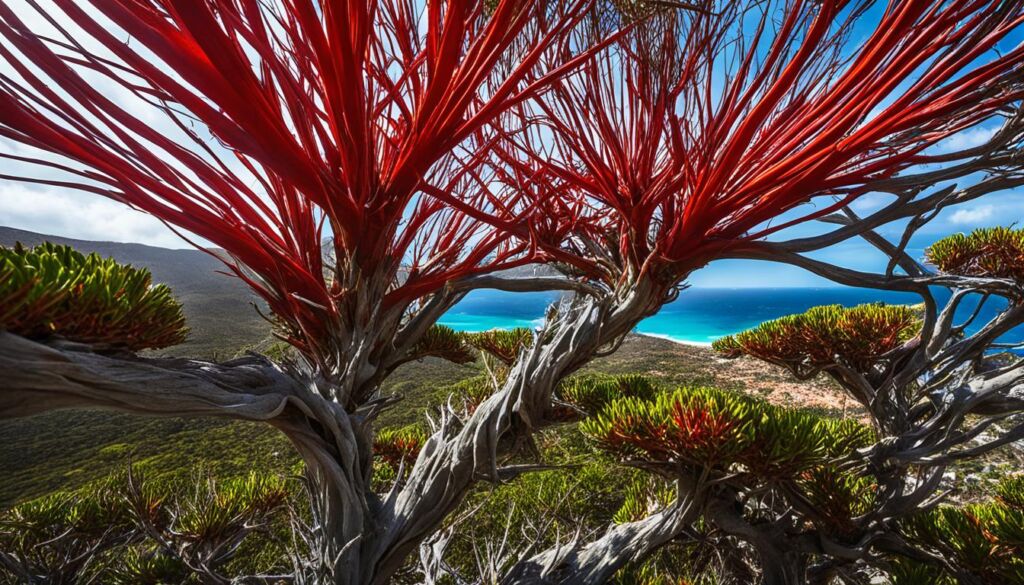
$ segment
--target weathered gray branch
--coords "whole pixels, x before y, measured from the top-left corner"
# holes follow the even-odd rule
[[[81,407],[110,408],[141,414],[175,416],[213,416],[247,420],[268,420],[279,415],[297,390],[297,382],[264,358],[248,357],[223,364],[183,359],[153,358],[95,353],[85,346],[63,343],[44,344],[0,331],[0,418],[21,417],[56,409]]]
[[[1024,175],[1019,170],[1024,162],[1024,106],[1006,116],[999,130],[983,144],[938,156],[931,156],[929,162],[947,165],[939,169],[906,174],[873,182],[867,186],[871,191],[894,194],[896,200],[855,222],[842,222],[840,228],[823,234],[774,243],[781,249],[793,253],[805,253],[823,249],[860,236],[866,232],[900,220],[934,215],[945,208],[975,200],[991,193],[1024,186]],[[978,173],[985,173],[983,179],[961,189],[956,185],[944,186],[925,196],[919,195],[938,184],[967,178]],[[831,215],[821,219],[827,223]]]
[[[593,541],[582,543],[577,540],[547,550],[516,563],[502,581],[502,585],[583,585],[608,582],[620,568],[631,562],[645,557],[669,543],[682,537],[684,533],[700,515],[704,506],[705,486],[694,480],[680,481],[677,499],[667,508],[638,521],[609,526],[604,534]]]
[[[595,297],[599,297],[605,293],[597,287],[576,279],[564,277],[504,277],[493,274],[487,274],[467,278],[453,282],[451,286],[455,291],[465,291],[479,289],[489,289],[513,292],[538,292],[559,290],[568,291],[574,291]]]

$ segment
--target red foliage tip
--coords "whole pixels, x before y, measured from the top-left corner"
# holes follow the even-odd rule
[[[326,346],[367,317],[359,312],[385,295],[382,308],[400,313],[415,299],[436,291],[449,280],[541,259],[529,226],[536,221],[526,199],[512,190],[494,191],[495,159],[489,152],[505,113],[565,74],[589,53],[552,54],[589,9],[590,1],[500,0],[328,0],[284,0],[276,4],[244,0],[55,0],[51,14],[31,2],[24,11],[0,4],[0,59],[15,73],[0,76],[0,137],[47,154],[23,156],[8,147],[0,157],[41,166],[45,173],[24,177],[4,177],[84,190],[126,203],[226,251],[218,255],[267,302],[293,344],[317,359],[336,353]],[[56,34],[42,33],[34,21],[49,21]],[[151,113],[166,121],[154,124]]]
[[[1024,5],[991,0],[940,2],[925,0],[890,2],[882,14],[868,10],[875,2],[781,0],[777,2],[716,2],[716,11],[668,10],[635,25],[616,45],[540,96],[535,106],[519,110],[520,117],[533,122],[535,130],[510,137],[509,152],[574,195],[589,215],[576,221],[633,268],[664,272],[674,281],[733,247],[831,212],[870,191],[870,184],[928,160],[922,152],[945,138],[985,120],[1024,97],[1024,44],[995,56],[996,45],[1024,25]],[[842,202],[791,221],[761,227],[801,204],[821,196],[835,196]],[[852,42],[868,25],[872,28],[863,41]]]

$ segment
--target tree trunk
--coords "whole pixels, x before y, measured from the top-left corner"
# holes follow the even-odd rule
[[[370,489],[372,457],[372,429],[358,416],[348,414],[337,404],[317,394],[314,383],[297,372],[285,372],[264,358],[252,356],[220,364],[189,359],[143,358],[128,354],[99,353],[85,345],[57,342],[45,344],[0,331],[0,419],[28,416],[48,411],[71,408],[101,408],[154,416],[207,416],[265,422],[284,432],[307,465],[313,520],[316,566],[309,566],[309,583],[361,584],[374,582],[378,573],[376,548],[379,502]]]
[[[685,478],[677,481],[677,499],[669,508],[638,521],[612,526],[600,539],[581,545],[571,543],[550,549],[516,564],[502,580],[502,585],[590,585],[609,582],[616,572],[628,563],[642,559],[681,536],[684,530],[700,517],[706,501],[706,487],[695,478]]]
[[[735,499],[720,494],[707,507],[707,519],[714,525],[726,533],[750,544],[758,554],[762,576],[762,585],[804,585],[806,581],[806,571],[807,555],[797,551],[787,545],[785,536],[775,531],[772,526],[756,526],[751,524],[744,518]]]
[[[545,424],[553,393],[559,382],[589,362],[603,347],[629,333],[637,322],[649,314],[662,298],[652,282],[644,280],[627,290],[616,303],[592,297],[579,297],[561,307],[559,316],[539,333],[533,346],[520,355],[502,386],[476,409],[471,417],[454,433],[448,428],[442,428],[427,441],[403,488],[390,495],[384,503],[382,520],[386,522],[387,531],[380,543],[379,583],[383,583],[427,537],[439,529],[445,519],[454,512],[477,480],[501,482],[501,460],[511,454]]]
[[[368,421],[326,397],[338,395],[316,389],[326,381],[306,379],[305,374],[283,371],[264,358],[250,357],[223,364],[177,359],[155,359],[97,354],[86,347],[69,344],[57,348],[8,334],[0,334],[0,374],[9,374],[7,391],[0,392],[0,418],[27,415],[59,408],[86,407],[114,408],[140,414],[175,416],[214,416],[268,422],[287,435],[307,466],[313,516],[315,562],[307,568],[313,583],[386,584],[427,537],[437,531],[479,479],[500,481],[499,463],[544,425],[554,389],[562,379],[587,363],[602,347],[622,337],[661,300],[651,282],[641,280],[612,303],[607,299],[579,296],[518,360],[503,387],[483,403],[455,434],[448,425],[429,439],[404,484],[382,501],[371,490],[373,432]],[[367,372],[350,370],[339,388],[344,398],[367,394],[362,381],[376,379]]]

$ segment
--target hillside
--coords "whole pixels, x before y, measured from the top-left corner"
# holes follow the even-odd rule
[[[174,250],[138,244],[85,241],[46,235],[0,226],[0,246],[13,246],[17,241],[30,246],[46,241],[72,246],[80,251],[114,257],[120,262],[147,268],[152,272],[155,281],[169,285],[183,304],[187,320],[191,330],[188,341],[174,350],[177,355],[210,356],[225,352],[233,353],[240,347],[257,343],[268,335],[269,326],[252,307],[255,299],[240,280],[223,274],[224,267],[219,261],[206,253],[192,249]]]
[[[263,464],[257,455],[252,461],[231,455],[234,444],[271,446],[267,449],[253,448],[258,453],[286,452],[287,446],[276,435],[256,426],[210,419],[192,420],[142,418],[113,412],[89,411],[64,411],[18,420],[0,421],[0,505],[45,493],[56,488],[77,484],[105,475],[113,466],[122,465],[130,455],[137,461],[155,458],[153,463],[169,468],[207,458],[224,461],[221,470],[240,471]],[[168,351],[177,355],[214,358],[231,356],[245,347],[259,343],[268,336],[269,326],[251,306],[255,299],[239,280],[216,272],[224,268],[214,257],[196,250],[173,250],[137,244],[84,241],[41,234],[0,226],[0,245],[10,246],[18,242],[31,246],[45,241],[69,245],[83,252],[93,252],[151,270],[155,281],[168,284],[183,304],[190,332],[187,342]]]
[[[188,473],[201,465],[219,474],[245,473],[251,470],[284,469],[296,461],[290,447],[277,432],[263,425],[208,419],[169,419],[137,417],[108,411],[64,411],[0,423],[0,506],[100,478],[131,460],[159,473]],[[215,258],[194,250],[170,250],[141,245],[69,240],[0,227],[0,245],[12,245],[16,240],[30,245],[45,240],[69,244],[83,251],[92,251],[152,270],[156,280],[170,285],[182,302],[192,331],[188,343],[168,350],[177,355],[227,357],[266,338],[269,328],[250,306],[252,297],[238,281],[215,272],[220,268]],[[756,393],[776,402],[792,403],[835,412],[842,407],[835,390],[821,383],[793,383],[778,370],[746,359],[727,363],[714,357],[709,350],[642,336],[631,336],[616,354],[597,361],[589,367],[595,371],[648,373],[674,385],[710,383]],[[424,411],[446,399],[445,386],[478,372],[474,365],[459,366],[438,360],[426,360],[403,367],[388,380],[386,392],[400,394],[405,398],[381,417],[381,426],[399,426],[421,421]]]

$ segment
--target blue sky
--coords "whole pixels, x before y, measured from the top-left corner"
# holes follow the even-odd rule
[[[172,248],[189,247],[157,220],[100,197],[42,186],[0,181],[0,225],[73,238],[141,243]],[[910,246],[910,253],[920,258],[925,247],[937,239],[950,233],[995,225],[1024,224],[1024,188],[992,195],[974,202],[946,210],[915,237]],[[701,287],[776,287],[831,286],[829,282],[795,268],[760,262],[720,261],[694,274],[689,282]],[[863,270],[879,270],[885,266],[885,259],[862,241],[851,241],[816,254],[817,258]],[[946,148],[969,146],[984,141],[996,127],[989,122],[954,137]],[[885,3],[880,1],[853,36],[855,41],[867,35]],[[868,196],[854,204],[857,211],[863,214],[878,208],[885,200],[874,196]],[[786,230],[784,236],[797,237],[818,232],[822,227],[811,225]],[[1000,44],[1004,51],[1024,40],[1024,31],[1020,31]],[[24,169],[12,168],[13,163],[0,161],[0,173],[24,174]],[[20,152],[18,147],[0,139],[0,147],[7,152]],[[24,14],[33,27],[46,25],[25,10]],[[882,232],[898,238],[900,226],[892,226]],[[11,5],[16,11],[26,0],[15,0]],[[799,211],[801,215],[809,211],[806,207]]]
[[[966,232],[983,227],[1024,225],[1024,188],[991,194],[972,202],[948,208],[918,232],[911,240],[908,251],[914,258],[923,258],[925,248],[937,240],[953,233]],[[773,263],[748,261],[718,261],[695,273],[689,281],[695,286],[731,288],[837,286],[832,282],[797,268]],[[860,270],[884,270],[888,260],[863,240],[855,239],[811,255],[818,259]],[[854,204],[854,208],[863,215],[877,208],[886,201],[870,195]],[[786,230],[785,236],[796,237],[820,233],[821,228],[813,224]],[[892,241],[898,241],[904,229],[901,222],[878,230]]]
[[[989,195],[976,201],[947,209],[920,230],[910,243],[907,251],[915,258],[923,257],[925,248],[942,237],[957,232],[967,232],[981,227],[1006,226],[1024,223],[1024,188]],[[831,282],[798,268],[773,263],[746,261],[718,261],[695,273],[689,283],[699,287],[745,288],[769,287],[818,287],[837,286]],[[811,255],[818,259],[865,271],[885,270],[888,260],[866,242],[857,239]],[[957,150],[981,144],[994,133],[998,126],[995,122],[981,124],[949,139],[942,145],[935,147],[937,151]],[[852,38],[855,42],[868,36],[888,3],[876,2],[853,31]],[[879,208],[889,201],[878,195],[867,195],[852,206],[862,216]],[[1020,28],[1000,42],[999,49],[1004,52],[1024,42],[1024,29]],[[821,232],[821,226],[812,224],[797,227],[786,231],[784,236],[799,237]],[[899,241],[905,223],[882,228],[878,231],[894,240]],[[808,212],[806,206],[799,215],[789,214],[788,218],[797,217]],[[971,185],[971,180],[964,180],[959,186]]]

